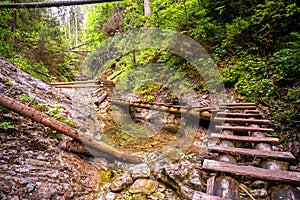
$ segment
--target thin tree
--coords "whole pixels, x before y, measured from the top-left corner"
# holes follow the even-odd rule
[[[150,0],[144,0],[144,14],[148,16],[151,16],[150,4]]]

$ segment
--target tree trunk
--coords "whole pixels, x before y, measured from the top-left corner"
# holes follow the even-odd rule
[[[76,5],[80,5],[91,4],[100,3],[118,1],[122,1],[120,0],[78,0],[72,1],[68,0],[70,1],[64,1],[46,2],[41,2],[23,3],[14,3],[0,4],[0,8],[39,8],[54,7],[58,7]]]
[[[148,16],[151,16],[150,4],[150,0],[144,0],[144,14]]]
[[[80,141],[85,145],[94,149],[111,155],[115,157],[116,159],[131,163],[140,163],[141,159],[125,152],[117,149],[103,142],[95,140],[93,137],[75,129],[61,122],[60,122],[53,118],[35,109],[23,104],[20,102],[10,98],[0,93],[0,106],[2,106],[13,111],[31,119],[37,122],[56,130],[61,133]]]
[[[12,40],[13,49],[16,50],[16,38],[15,34],[17,26],[17,11],[15,8],[12,14],[11,26],[11,30],[13,34],[13,42]],[[12,0],[12,3],[14,3],[14,0]]]

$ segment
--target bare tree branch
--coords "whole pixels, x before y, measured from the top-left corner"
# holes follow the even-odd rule
[[[92,4],[99,3],[111,2],[118,1],[122,1],[120,0],[74,0],[76,1],[65,0],[65,1],[47,2],[41,2],[23,3],[12,3],[0,4],[0,8],[37,8],[56,7],[67,6],[78,5]]]

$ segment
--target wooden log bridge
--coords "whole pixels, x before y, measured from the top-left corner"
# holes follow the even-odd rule
[[[114,98],[112,98],[111,101],[113,104],[127,106],[136,107],[140,108],[157,110],[161,111],[165,111],[176,114],[180,114],[191,115],[197,117],[201,119],[210,120],[212,115],[210,111],[215,109],[215,107],[198,107],[186,106],[176,105],[164,103],[155,102],[139,101],[130,101],[126,99]]]
[[[75,81],[63,82],[59,82],[49,83],[53,86],[57,88],[96,88],[100,86],[101,86],[101,84],[99,80],[90,80],[86,81]]]
[[[82,81],[75,81],[61,82],[57,82],[51,83],[49,84],[57,88],[91,88],[108,87],[113,88],[115,87],[114,83],[103,78],[99,78],[99,79],[90,80]]]
[[[59,132],[77,140],[81,142],[95,151],[99,151],[110,155],[118,160],[130,163],[141,163],[142,161],[141,159],[124,151],[119,150],[112,146],[100,141],[95,140],[93,136],[88,135],[65,124],[41,112],[22,103],[4,95],[0,93],[0,105],[19,114],[29,118],[37,122],[56,130]]]

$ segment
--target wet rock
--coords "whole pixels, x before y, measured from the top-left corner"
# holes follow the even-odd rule
[[[263,188],[262,189],[258,189],[250,190],[249,193],[255,198],[264,198],[268,196],[266,195],[268,195],[266,190]]]
[[[258,188],[263,188],[265,186],[266,182],[265,181],[257,180],[253,182],[250,186],[251,188],[260,189]]]
[[[180,190],[177,190],[181,193],[179,193],[182,198],[186,200],[189,200],[193,198],[194,190],[193,190],[190,188],[184,185],[179,184]]]
[[[107,195],[105,196],[105,200],[115,200],[116,198],[116,194],[112,192],[111,192],[107,193]]]
[[[221,197],[225,199],[239,200],[240,199],[239,192],[239,184],[234,178],[228,177],[218,177],[216,180],[214,188],[213,195]]]
[[[294,142],[289,142],[288,145],[288,151],[290,151],[291,152],[299,155],[300,151],[300,142],[296,141],[292,141]]]
[[[276,160],[272,161],[267,161],[263,162],[261,167],[265,169],[278,170],[287,170],[287,167],[286,163],[278,161],[274,161]]]
[[[159,183],[157,191],[163,193],[166,191],[166,185],[162,183]]]
[[[265,137],[265,136],[262,132],[254,131],[254,133],[253,131],[251,136],[256,137]]]
[[[220,142],[219,145],[223,147],[234,147],[234,146],[233,142],[232,142],[228,140],[224,140]]]
[[[290,166],[290,170],[295,171],[296,171],[300,172],[300,163],[299,163],[295,166]]]
[[[114,192],[123,190],[129,186],[129,185],[133,183],[133,181],[130,174],[128,173],[124,173],[124,174],[111,183],[110,188]]]
[[[203,187],[201,180],[201,178],[197,170],[195,169],[193,169],[190,173],[190,175],[188,179],[187,179],[182,183],[184,183],[189,186],[194,190],[200,191]]]
[[[167,189],[165,193],[165,199],[163,200],[180,200],[180,199],[177,194],[173,191],[169,189]]]
[[[151,171],[149,167],[146,163],[141,163],[143,164],[139,164],[132,167],[127,170],[127,171],[132,174],[131,175],[133,179],[142,178],[146,178],[150,177],[150,175]]]
[[[193,194],[195,190],[202,190],[203,185],[201,179],[197,170],[193,168],[194,166],[193,164],[188,161],[184,161],[179,164],[173,164],[167,167],[166,166],[162,172],[161,179],[164,183],[165,183],[172,186],[182,199],[192,199]]]
[[[218,161],[232,164],[236,164],[237,163],[236,159],[232,156],[228,155],[222,155],[217,158]]]
[[[233,135],[235,133],[233,131],[227,130],[223,130],[222,133],[224,135]]]
[[[132,199],[137,200],[147,200],[147,199],[146,195],[142,194],[133,194],[132,197]]]
[[[271,197],[272,200],[299,200],[300,198],[300,192],[296,189],[288,185],[277,185],[279,186],[275,186],[270,189]]]
[[[272,145],[271,144],[263,143],[258,143],[255,145],[255,149],[260,150],[273,151]]]
[[[150,195],[152,193],[158,188],[158,182],[148,179],[137,179],[129,189],[129,192],[134,194],[139,193]]]
[[[156,192],[147,197],[150,199],[157,200],[161,200],[165,199],[165,194],[160,192]]]

